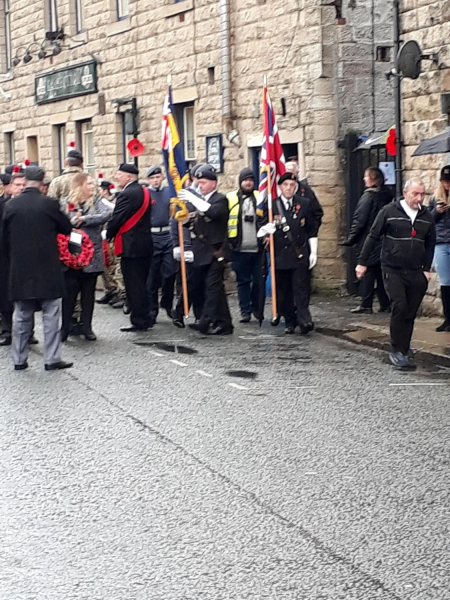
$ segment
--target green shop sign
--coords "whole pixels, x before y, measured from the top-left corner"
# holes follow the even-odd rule
[[[40,75],[35,78],[35,99],[37,104],[42,104],[78,96],[97,92],[97,83],[96,62],[89,62],[57,70],[44,74]]]

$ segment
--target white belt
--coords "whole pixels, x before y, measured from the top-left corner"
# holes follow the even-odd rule
[[[151,232],[154,233],[159,233],[163,232],[170,231],[170,226],[168,225],[169,226],[157,227],[151,227]]]

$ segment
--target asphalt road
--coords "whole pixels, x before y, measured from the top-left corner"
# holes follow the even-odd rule
[[[7,349],[0,351],[0,596],[1,600],[404,600],[450,599],[449,501],[450,391],[448,371],[423,369],[415,374],[395,373],[384,361],[384,355],[314,334],[308,338],[281,335],[283,330],[253,324],[238,326],[233,337],[213,338],[174,329],[166,317],[148,334],[121,334],[117,329],[127,318],[110,308],[98,307],[95,318],[96,344],[73,339],[65,346],[65,358],[75,360],[75,368],[65,372],[44,373],[39,347],[31,353],[29,371],[14,373]]]

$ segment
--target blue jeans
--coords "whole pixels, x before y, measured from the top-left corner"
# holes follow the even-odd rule
[[[262,256],[262,252],[233,252],[232,263],[232,269],[235,271],[237,280],[237,288],[240,308],[242,316],[249,315],[253,312],[258,312],[259,297],[261,281]]]
[[[439,277],[440,285],[443,286],[450,286],[450,244],[438,244],[435,246],[434,261],[435,267]]]

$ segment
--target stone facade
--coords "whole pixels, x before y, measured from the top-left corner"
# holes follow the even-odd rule
[[[230,0],[231,114],[224,119],[222,108],[223,71],[220,32],[220,2],[216,0],[155,1],[151,4],[130,0],[128,18],[117,19],[116,0],[91,0],[85,3],[85,32],[76,35],[75,0],[13,0],[11,22],[13,53],[43,39],[49,17],[49,6],[57,4],[59,25],[69,36],[60,55],[38,61],[36,56],[27,64],[21,63],[0,79],[0,85],[9,99],[0,94],[0,165],[9,161],[9,144],[13,141],[16,162],[21,161],[31,153],[55,176],[61,165],[58,150],[62,125],[67,141],[87,142],[86,127],[93,142],[92,170],[113,177],[115,166],[124,159],[121,109],[114,99],[136,97],[140,121],[140,139],[145,146],[145,153],[140,159],[141,175],[149,164],[160,162],[161,111],[166,91],[167,75],[171,73],[175,105],[181,109],[193,103],[195,112],[195,161],[205,161],[205,137],[212,134],[223,134],[224,172],[220,178],[220,189],[227,191],[235,187],[238,171],[255,160],[261,141],[262,122],[261,109],[263,75],[267,75],[269,88],[277,116],[282,144],[289,144],[289,152],[298,156],[302,174],[307,176],[325,209],[324,223],[320,233],[318,276],[320,282],[334,285],[344,279],[344,267],[338,242],[345,225],[341,218],[345,204],[342,159],[337,142],[352,128],[364,134],[391,124],[392,105],[373,59],[376,43],[390,44],[390,37],[383,24],[389,11],[374,12],[375,27],[367,29],[367,0],[345,10],[346,24],[338,21],[336,6],[322,6],[315,0]],[[35,101],[35,76],[52,70],[93,60],[92,54],[98,58],[98,93],[37,105]],[[228,138],[233,131],[238,132],[231,143]],[[382,6],[389,7],[388,0],[383,0]],[[6,1],[0,0],[0,12]]]

